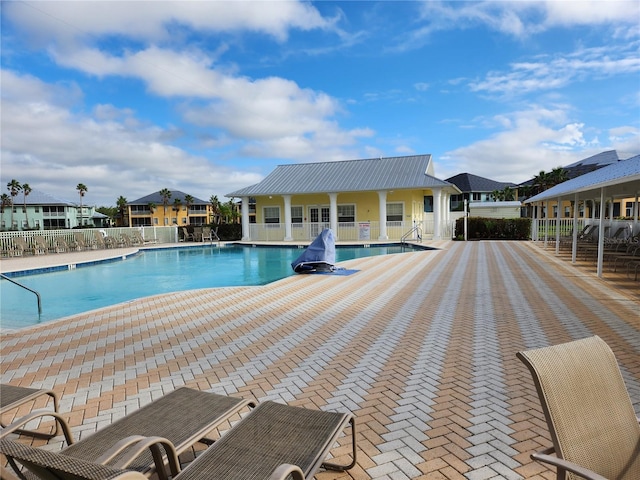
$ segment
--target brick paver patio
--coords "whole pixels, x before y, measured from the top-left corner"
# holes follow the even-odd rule
[[[596,334],[603,338],[616,354],[635,407],[640,414],[640,305],[638,298],[568,264],[529,242],[440,242],[441,250],[365,258],[346,262],[343,266],[360,271],[349,276],[296,275],[266,286],[201,290],[162,295],[111,307],[13,333],[3,331],[1,343],[1,382],[19,385],[53,388],[61,397],[61,410],[67,415],[77,437],[88,435],[119,417],[182,385],[259,400],[271,399],[311,408],[352,411],[357,415],[358,465],[348,473],[322,472],[315,478],[398,479],[552,479],[555,474],[529,459],[530,452],[549,445],[545,422],[527,369],[514,357],[518,350],[554,344]],[[346,436],[332,453],[338,457],[348,452],[350,439]],[[62,441],[55,439],[44,448],[59,449]]]

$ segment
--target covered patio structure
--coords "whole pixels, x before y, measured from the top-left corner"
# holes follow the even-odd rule
[[[614,221],[613,208],[613,200],[633,199],[632,220],[623,220],[629,229],[626,235],[627,240],[640,234],[640,226],[638,222],[640,186],[640,155],[633,157],[564,182],[528,199],[525,203],[543,207],[546,213],[543,224],[539,215],[543,208],[537,208],[538,214],[534,220],[533,231],[533,240],[540,240],[539,231],[543,231],[543,238],[546,243],[551,233],[555,238],[556,255],[559,253],[562,231],[560,227],[562,202],[571,202],[573,215],[572,230],[572,263],[576,263],[579,223],[579,202],[592,202],[594,215],[592,219],[582,219],[587,223],[591,222],[598,225],[597,256],[597,275],[602,278],[605,235],[605,227],[611,227]],[[557,205],[554,218],[548,216],[550,201]],[[608,212],[604,209],[608,201],[610,208]]]

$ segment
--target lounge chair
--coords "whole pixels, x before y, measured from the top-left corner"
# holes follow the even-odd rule
[[[47,254],[47,249],[42,250],[39,246],[29,246],[27,242],[24,238],[20,237],[13,237],[13,242],[16,247],[21,250],[23,254],[30,253],[34,255],[43,253]],[[37,237],[34,237],[34,241]]]
[[[202,227],[194,227],[193,237],[194,241],[200,242],[204,240],[202,240],[203,235],[203,231]]]
[[[2,251],[2,257],[11,257],[22,256],[24,252],[24,247],[18,244],[12,239],[7,239]]]
[[[212,230],[212,228],[208,227],[203,227],[202,230],[202,241],[204,242],[205,240],[211,242],[216,241],[220,241],[219,236],[218,238],[217,231],[219,229]]]
[[[48,396],[53,402],[53,412],[58,413],[59,406],[57,395],[52,390],[23,387],[6,384],[0,384],[0,416],[23,405],[33,401],[43,396]],[[44,433],[31,430],[22,429],[12,430],[16,432],[37,437],[50,438],[59,434],[58,424],[56,421],[53,433]],[[21,426],[28,423],[27,417],[21,417]],[[0,426],[6,429],[7,425],[0,421]],[[4,429],[0,437],[5,435]]]
[[[330,469],[342,471],[352,468],[356,462],[354,418],[351,414],[334,413],[288,406],[268,401],[260,405],[200,455],[181,472],[177,470],[170,472],[174,480],[229,479],[278,480],[292,477],[296,480],[311,478],[321,466]],[[36,473],[40,470],[42,478],[68,478],[94,480],[98,478],[129,479],[144,479],[133,472],[88,463],[75,458],[69,461],[61,460],[59,455],[5,440],[0,442],[0,451],[13,462],[17,461]],[[349,423],[352,427],[352,461],[345,466],[324,462],[337,439]],[[170,461],[169,466],[175,466],[176,461]],[[167,451],[172,452],[166,442]],[[47,473],[55,477],[45,477]]]
[[[603,340],[596,336],[554,346],[520,352],[516,355],[530,369],[554,447],[532,455],[532,459],[556,466],[558,480],[581,478],[596,480],[640,480],[640,427],[613,352]]]
[[[69,250],[69,246],[68,245],[63,237],[60,236],[53,239],[52,243],[51,250],[56,253],[63,253],[68,251]]]
[[[48,243],[46,238],[39,235],[33,237],[34,250],[34,254],[47,254],[52,249]]]
[[[184,242],[188,241],[192,241],[194,240],[194,236],[192,232],[191,234],[186,227],[182,227],[183,236],[183,240]]]
[[[224,422],[244,409],[255,404],[246,400],[204,392],[184,387],[172,392],[120,419],[90,436],[75,443],[64,420],[59,419],[69,445],[60,452],[59,456],[72,457],[96,464],[118,462],[132,445],[138,444],[139,454],[131,457],[120,467],[151,475],[157,470],[162,475],[164,462],[148,448],[147,439],[140,443],[140,437],[157,439],[158,436],[171,443],[169,462],[174,452],[177,456],[199,442],[210,444],[214,441],[209,438],[210,434]],[[115,448],[118,453],[109,454],[105,457],[105,453]],[[15,428],[9,425],[8,429]]]
[[[85,239],[84,234],[79,231],[73,231],[73,240],[70,244],[71,247],[78,251],[82,251],[87,250],[91,248]]]
[[[105,241],[106,231],[104,235],[103,235],[102,231],[96,230],[94,230],[94,236],[95,244],[98,249],[103,249],[107,248]]]
[[[135,241],[140,245],[153,244],[157,243],[157,240],[154,239],[150,240],[145,240],[139,230],[133,230],[132,229],[131,234]]]

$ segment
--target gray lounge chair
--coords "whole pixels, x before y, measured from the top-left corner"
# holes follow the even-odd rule
[[[56,393],[48,389],[41,389],[17,386],[6,384],[0,384],[0,416],[5,414],[26,404],[34,401],[44,396],[48,396],[53,402],[53,412],[58,413],[59,405]],[[56,421],[53,433],[43,433],[38,431],[28,430],[20,428],[12,430],[22,434],[26,434],[37,437],[51,438],[59,434],[58,424]],[[21,417],[21,426],[27,423],[26,417]],[[6,429],[7,425],[0,421],[0,426]],[[45,415],[38,412],[38,416]],[[5,435],[4,430],[0,437]]]
[[[156,447],[150,448],[150,444],[155,445],[158,438],[163,439],[160,444],[169,442],[168,459],[171,464],[173,455],[179,455],[199,442],[210,444],[214,440],[209,438],[214,430],[242,410],[255,404],[247,400],[204,392],[184,387],[172,392],[109,425],[86,438],[74,443],[69,427],[62,418],[58,418],[69,445],[62,450],[58,455],[65,458],[71,457],[95,464],[108,463],[120,464],[121,468],[126,468],[149,476],[156,472],[162,476],[164,469],[164,460],[160,458]],[[138,454],[129,456],[132,447]],[[3,431],[2,436],[6,438],[8,433]],[[9,425],[8,430],[17,428]],[[61,458],[62,463],[67,461]]]
[[[530,369],[554,447],[531,455],[532,459],[556,466],[558,480],[581,478],[593,480],[640,480],[640,426],[613,352],[603,340],[596,336],[554,346],[520,352],[516,355]]]
[[[299,408],[268,401],[261,404],[201,454],[181,472],[175,470],[171,472],[174,480],[228,479],[277,480],[291,477],[295,480],[311,478],[321,466],[330,469],[343,471],[352,468],[356,462],[355,422],[352,415]],[[20,463],[36,473],[41,472],[40,478],[52,478],[81,480],[112,479],[144,479],[140,475],[122,469],[120,463],[117,469],[86,462],[75,458],[68,461],[55,454],[5,440],[0,442],[0,451],[12,461]],[[352,427],[352,461],[346,465],[338,465],[324,462],[337,439],[349,423]],[[171,452],[170,446],[165,442],[161,446]],[[168,464],[176,469],[177,461],[173,460]],[[156,451],[160,452],[162,447],[156,446]],[[176,457],[170,453],[169,458]]]

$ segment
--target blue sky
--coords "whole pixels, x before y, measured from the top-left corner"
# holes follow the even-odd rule
[[[381,2],[213,1],[2,1],[1,6],[1,179],[4,190],[11,178],[61,198],[76,201],[78,182],[89,187],[83,203],[111,206],[121,194],[130,201],[167,187],[207,200],[258,182],[279,164],[432,153],[437,178],[444,179],[464,171],[500,181],[523,182],[537,174],[613,148],[624,158],[640,152],[640,1],[594,1]]]

